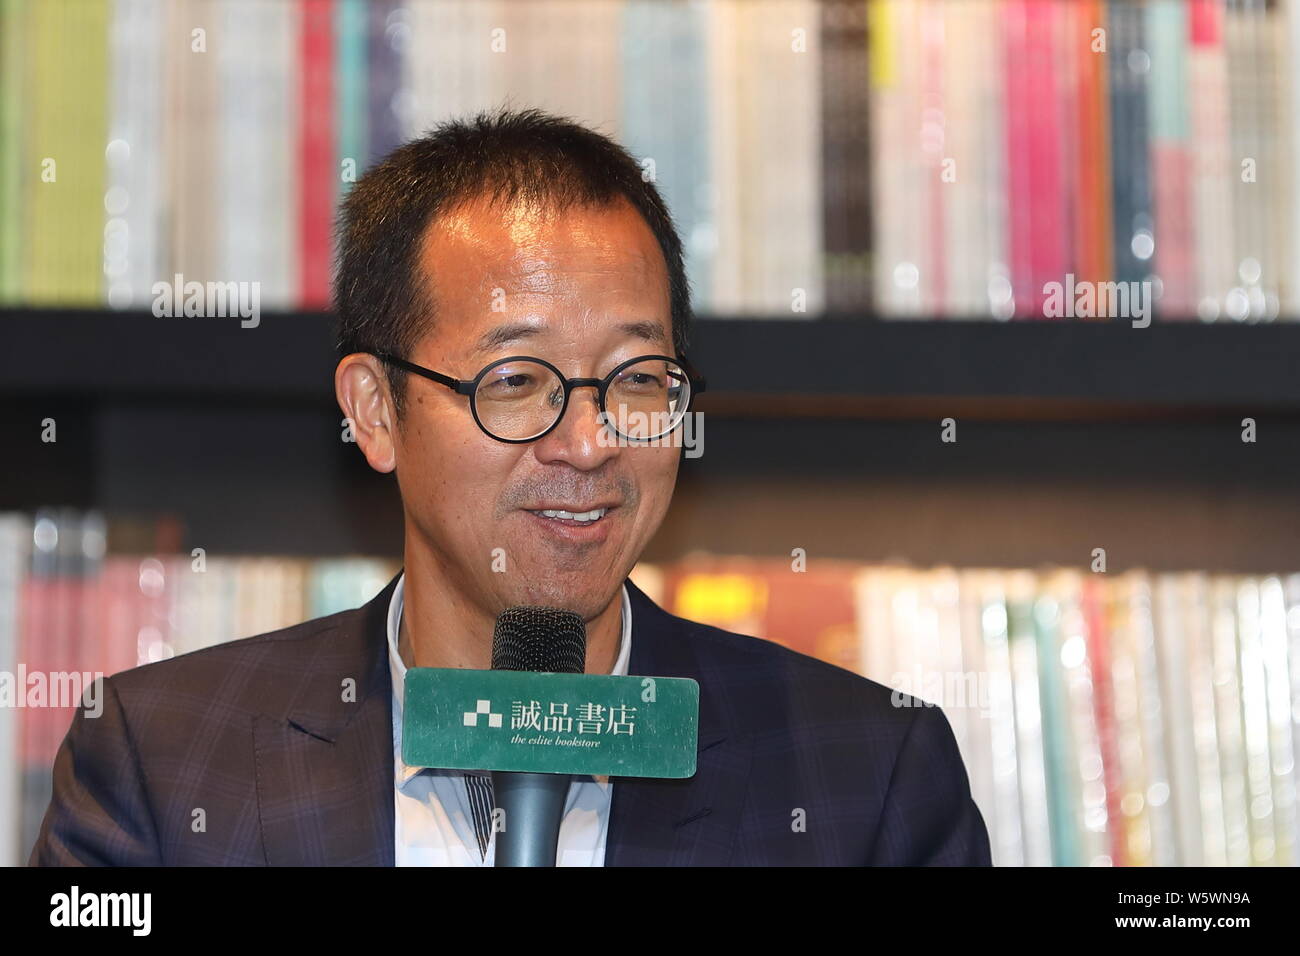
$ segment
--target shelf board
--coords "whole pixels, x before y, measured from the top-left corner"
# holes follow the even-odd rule
[[[698,319],[689,356],[710,382],[699,409],[723,416],[775,418],[840,417],[901,420],[950,416],[1011,421],[1171,421],[1259,417],[1300,419],[1300,322],[1242,325],[1166,322],[1135,329],[1127,322],[1052,321],[890,320],[839,317],[807,320],[783,318]],[[332,318],[324,313],[263,314],[257,328],[242,328],[238,318],[157,318],[148,313],[82,309],[0,309],[6,345],[0,352],[0,390],[9,393],[122,398],[201,397],[231,402],[332,403],[334,358]]]

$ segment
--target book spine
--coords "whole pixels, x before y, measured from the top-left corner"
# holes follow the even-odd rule
[[[1025,823],[1021,800],[1021,765],[1017,758],[1017,714],[1008,629],[1009,609],[1006,592],[1010,577],[993,572],[984,593],[984,607],[981,615],[983,656],[989,678],[991,757],[991,772],[995,792],[993,836],[997,838],[992,848],[993,857],[998,866],[1025,866],[1028,859],[1023,833]]]
[[[1151,745],[1143,712],[1144,675],[1142,666],[1143,618],[1139,600],[1135,592],[1138,584],[1130,574],[1112,581],[1110,643],[1114,709],[1122,783],[1121,807],[1128,866],[1151,866],[1154,861],[1155,830],[1150,792],[1158,772],[1154,762],[1156,756]]]
[[[1021,133],[1026,151],[1023,181],[1012,186],[1025,191],[1028,210],[1025,261],[1028,269],[1029,285],[1027,303],[1032,317],[1043,317],[1047,283],[1064,282],[1067,269],[1065,236],[1068,228],[1066,215],[1067,201],[1063,184],[1062,144],[1064,119],[1059,91],[1060,80],[1059,31],[1056,26],[1066,7],[1052,0],[1030,0],[1025,5],[1023,89],[1016,94],[1025,108],[1025,128]]]
[[[961,671],[965,680],[974,684],[974,699],[970,702],[959,747],[968,772],[973,800],[980,809],[988,832],[995,865],[999,865],[1002,841],[999,836],[1001,818],[993,765],[996,758],[993,741],[994,720],[1006,692],[1005,675],[994,674],[991,660],[984,652],[984,628],[986,615],[997,614],[991,593],[996,584],[996,574],[978,570],[963,570],[958,572],[961,654]]]
[[[1177,862],[1175,821],[1170,796],[1169,746],[1162,717],[1168,706],[1162,695],[1156,644],[1151,575],[1140,570],[1126,574],[1132,629],[1134,663],[1143,752],[1145,760],[1146,802],[1149,813],[1152,863],[1158,866],[1174,866]]]
[[[1231,274],[1226,310],[1230,320],[1258,320],[1266,313],[1266,291],[1276,299],[1275,276],[1264,269],[1270,261],[1268,242],[1271,210],[1277,203],[1278,184],[1269,166],[1270,152],[1266,147],[1265,117],[1270,111],[1271,84],[1264,83],[1264,74],[1269,70],[1268,49],[1261,32],[1261,18],[1254,3],[1236,3],[1226,6],[1223,23],[1228,99],[1227,131],[1230,155],[1239,168],[1231,171],[1232,247],[1226,250]]]
[[[1009,199],[1007,194],[1006,107],[1001,95],[1004,55],[1003,44],[1004,36],[998,26],[1002,13],[1001,0],[988,0],[977,5],[978,19],[978,34],[987,40],[972,45],[975,57],[975,84],[978,88],[980,105],[975,123],[978,139],[979,174],[977,180],[980,197],[980,230],[975,239],[975,247],[987,250],[980,265],[985,271],[983,305],[979,311],[998,320],[1010,319],[1014,313],[1014,293],[1010,275],[1009,220]]]
[[[1016,572],[1009,575],[1007,589],[1008,645],[1015,710],[1016,752],[1019,771],[1023,838],[1025,846],[1024,866],[1050,866],[1054,862],[1045,753],[1043,705],[1040,683],[1039,655],[1034,629],[1032,611],[1037,584],[1031,572]]]
[[[1065,764],[1064,784],[1071,798],[1080,865],[1112,865],[1111,838],[1100,733],[1098,723],[1084,594],[1085,579],[1079,572],[1061,571],[1054,576],[1054,594],[1059,606],[1059,657],[1068,731],[1072,744],[1072,759]]]
[[[62,513],[53,509],[40,509],[34,515],[29,567],[20,601],[18,670],[27,676],[26,686],[19,686],[25,697],[19,716],[20,773],[22,778],[20,846],[23,853],[28,853],[35,842],[51,793],[50,760],[54,755],[48,752],[53,714],[44,689],[36,699],[33,694],[46,686],[59,655],[61,637],[60,614],[66,610],[66,596],[60,582],[61,566],[58,549],[59,535],[69,531]]]
[[[1147,77],[1150,71],[1149,56],[1145,50],[1143,12],[1141,7],[1117,0],[1109,0],[1108,14],[1111,25],[1110,68],[1110,108],[1111,154],[1114,173],[1112,181],[1114,277],[1117,282],[1142,282],[1147,278],[1154,249],[1153,228],[1151,217],[1149,140],[1147,98]]]
[[[827,311],[831,313],[847,313],[847,221],[850,184],[850,170],[846,154],[851,130],[850,104],[853,92],[849,85],[847,60],[851,55],[852,36],[847,35],[846,26],[850,8],[846,0],[830,0],[822,4],[820,22],[822,55],[821,64],[820,105],[824,135],[821,145],[822,178],[823,182],[821,217],[823,250],[823,266]]]
[[[710,127],[715,106],[709,99],[709,65],[707,61],[706,14],[700,5],[673,6],[670,24],[668,57],[674,65],[667,84],[672,107],[668,112],[673,117],[674,127],[670,147],[675,157],[672,176],[666,184],[666,198],[682,231],[688,283],[699,295],[700,310],[712,310],[713,265],[719,253],[713,240],[716,234],[714,201],[710,195],[712,184],[702,181],[712,167]]]
[[[25,108],[31,93],[26,82],[29,68],[28,21],[30,7],[22,0],[0,0],[0,305],[20,302],[25,298],[26,246],[27,182],[33,171],[25,162],[24,134],[30,122]]]
[[[138,586],[138,566],[133,559],[113,554],[106,559],[99,578],[99,587],[95,602],[99,619],[99,656],[103,672],[108,676],[137,665],[137,644],[138,626],[135,617],[134,593]]]
[[[1072,42],[1076,44],[1077,88],[1075,127],[1080,149],[1078,164],[1078,197],[1074,221],[1074,270],[1078,279],[1094,283],[1109,281],[1114,273],[1112,213],[1111,115],[1108,71],[1109,53],[1098,44],[1108,31],[1107,7],[1099,0],[1082,0],[1074,9],[1076,27]]]
[[[889,650],[889,596],[883,571],[879,568],[869,567],[861,570],[855,578],[855,616],[859,639],[858,655],[863,675],[879,683],[887,684],[892,665]]]
[[[1283,11],[1271,4],[1256,11],[1261,23],[1258,31],[1260,51],[1259,70],[1262,147],[1260,165],[1264,171],[1260,186],[1265,219],[1261,247],[1263,257],[1261,272],[1263,320],[1271,321],[1282,317],[1281,302],[1291,278],[1286,271],[1290,260],[1290,246],[1295,237],[1290,233],[1289,209],[1295,202],[1296,191],[1290,177],[1280,173],[1287,168],[1288,91],[1286,73],[1288,62],[1295,58],[1294,48],[1287,43]]]
[[[1278,29],[1278,41],[1287,53],[1279,58],[1279,83],[1282,87],[1278,115],[1279,129],[1285,131],[1280,145],[1282,150],[1281,161],[1285,169],[1295,169],[1300,163],[1300,54],[1300,6],[1293,2],[1280,5],[1278,13],[1283,19]],[[1300,191],[1292,176],[1284,176],[1282,182],[1286,197],[1282,218],[1284,231],[1288,241],[1284,250],[1281,313],[1287,316],[1300,315]]]
[[[1240,580],[1236,589],[1236,612],[1238,624],[1238,648],[1237,667],[1240,684],[1242,740],[1245,754],[1246,788],[1251,865],[1274,865],[1277,846],[1270,752],[1267,685],[1263,648],[1260,583],[1257,578],[1247,577]]]
[[[1002,48],[1002,100],[1004,104],[1005,166],[1005,183],[1003,192],[1006,197],[1007,215],[1008,269],[1012,288],[1013,315],[1018,318],[1028,318],[1040,314],[1036,307],[1040,294],[1034,290],[1033,227],[1032,197],[1036,192],[1030,188],[1032,124],[1029,86],[1033,80],[1028,69],[1030,58],[1027,24],[1029,0],[1007,0],[1003,7],[1001,30]]]
[[[1109,836],[1109,860],[1114,867],[1128,865],[1129,860],[1122,804],[1123,796],[1123,778],[1116,718],[1111,646],[1112,638],[1109,592],[1105,582],[1094,578],[1084,580],[1082,600],[1093,689],[1093,698],[1105,792],[1106,825]]]
[[[442,118],[472,111],[465,82],[475,72],[473,64],[481,53],[474,46],[484,47],[489,41],[487,36],[474,37],[468,31],[467,14],[464,5],[454,0],[448,3],[411,3],[401,12],[409,39],[405,41],[406,48],[421,51],[424,55],[401,58],[398,64],[402,72],[401,88],[408,92],[409,115],[404,117],[404,128],[411,133],[428,129]],[[504,40],[508,57],[521,58],[524,53],[510,43],[515,34],[506,23]]]
[[[903,221],[903,200],[898,191],[902,173],[902,145],[905,141],[906,120],[902,110],[902,85],[899,69],[898,8],[891,0],[868,0],[868,93],[869,127],[874,133],[869,142],[871,179],[869,184],[872,225],[873,272],[871,280],[875,306],[883,315],[892,316],[902,312],[899,277],[905,266],[901,240]]]
[[[933,622],[928,650],[930,677],[938,703],[947,715],[960,751],[969,752],[970,721],[980,719],[976,714],[978,703],[978,688],[972,684],[975,675],[963,672],[962,615],[959,572],[953,567],[938,567],[927,573],[928,604]]]
[[[1297,862],[1297,774],[1294,762],[1292,732],[1293,705],[1300,702],[1300,697],[1292,698],[1287,649],[1287,605],[1282,581],[1275,575],[1260,580],[1260,650],[1263,667],[1263,681],[1267,728],[1269,771],[1266,775],[1267,797],[1273,809],[1274,843],[1269,863],[1281,866],[1294,866]]]
[[[221,141],[239,144],[239,149],[223,150],[218,160],[217,183],[222,211],[217,232],[218,273],[226,280],[257,284],[261,308],[281,309],[297,307],[297,228],[298,190],[296,110],[286,102],[297,90],[290,47],[297,10],[292,3],[265,4],[259,0],[224,0],[221,28],[224,39],[218,60],[218,120]]]
[[[387,154],[407,137],[402,111],[404,42],[409,34],[409,15],[401,0],[372,0],[368,3],[367,44],[367,60],[369,67],[368,102],[368,145],[366,167]]]
[[[892,668],[883,678],[887,686],[916,697],[922,696],[922,680],[920,654],[920,611],[916,574],[910,567],[890,568],[886,578],[889,596],[888,630]]]
[[[1279,630],[1279,635],[1285,642],[1284,646],[1287,659],[1287,680],[1291,708],[1290,741],[1292,749],[1291,764],[1296,785],[1290,790],[1290,796],[1293,801],[1300,797],[1300,720],[1295,719],[1295,708],[1300,705],[1300,574],[1291,574],[1282,580],[1283,599],[1285,608],[1284,628]],[[1286,763],[1285,751],[1286,740],[1279,739],[1279,761]],[[1297,851],[1292,857],[1300,866],[1300,834],[1297,834]],[[1300,806],[1293,811],[1294,816],[1300,817]],[[1279,688],[1278,699],[1284,695]],[[1279,682],[1284,679],[1278,676]]]
[[[0,516],[0,671],[14,681],[14,695],[24,694],[25,688],[17,684],[21,654],[19,630],[22,600],[31,557],[32,523],[27,515],[3,512]],[[21,742],[23,712],[16,699],[0,705],[0,766],[6,769],[0,776],[0,866],[20,866],[26,863],[22,826],[23,761]]]
[[[944,295],[936,311],[955,318],[975,318],[987,312],[988,297],[985,271],[992,258],[980,235],[982,192],[982,155],[979,146],[980,126],[989,120],[982,112],[985,103],[978,78],[980,47],[987,39],[982,20],[984,4],[945,0],[941,7],[944,44],[942,63],[942,147],[935,173],[943,208],[942,257],[945,263]]]
[[[1171,811],[1175,822],[1174,866],[1203,866],[1201,838],[1202,823],[1199,805],[1192,701],[1189,684],[1189,648],[1195,608],[1188,604],[1182,590],[1182,576],[1163,573],[1156,578],[1153,595],[1156,652],[1164,737],[1168,744]]]
[[[682,240],[694,308],[701,312],[712,311],[712,275],[718,250],[710,239],[714,227],[714,207],[709,188],[710,101],[702,92],[707,89],[709,68],[705,53],[706,10],[700,5],[661,4],[655,0],[631,0],[623,7],[621,47],[622,130],[628,150],[643,163],[652,159],[656,184],[670,209]],[[666,74],[659,66],[668,61],[674,65]]]
[[[108,5],[87,0],[69,0],[63,3],[42,3],[31,6],[33,110],[26,140],[29,181],[28,243],[30,247],[27,301],[42,305],[87,305],[99,302],[101,289],[105,186],[104,148],[107,125],[107,95]]]
[[[1238,630],[1237,583],[1234,578],[1221,575],[1213,578],[1211,588],[1211,662],[1220,775],[1216,782],[1222,789],[1225,864],[1231,866],[1251,865],[1251,854],[1247,789],[1247,757],[1242,725],[1241,679],[1238,662],[1239,646]]]
[[[108,145],[105,151],[107,187],[104,197],[103,297],[112,309],[146,308],[153,296],[152,285],[162,277],[161,176],[163,94],[163,19],[149,0],[118,0],[113,5],[109,60],[111,96],[108,124]]]
[[[364,0],[336,0],[332,35],[334,46],[333,55],[337,108],[334,175],[340,181],[339,192],[345,193],[365,169],[368,137],[368,123],[367,56],[368,52],[367,13]]]
[[[919,10],[916,54],[918,58],[919,136],[915,139],[919,166],[918,213],[923,225],[920,265],[920,306],[923,313],[932,315],[945,313],[949,295],[950,265],[947,255],[948,216],[946,183],[942,179],[948,147],[944,96],[945,54],[946,50],[942,7],[937,4],[923,4]]]
[[[222,7],[193,0],[182,0],[166,6],[166,52],[169,83],[164,130],[170,164],[168,200],[171,204],[171,265],[167,277],[176,272],[189,281],[207,282],[221,279],[221,230],[213,226],[223,221],[213,184],[220,182],[220,61],[224,51]]]
[[[929,186],[926,177],[931,173],[920,163],[920,134],[922,127],[922,76],[920,60],[911,52],[920,48],[920,7],[895,0],[881,0],[869,7],[869,55],[871,62],[873,128],[877,130],[872,151],[874,228],[873,249],[879,250],[873,282],[878,292],[877,305],[888,318],[916,318],[923,315],[923,290],[931,279],[924,274],[928,251],[927,247]],[[926,197],[920,216],[913,205],[917,197]]]
[[[823,135],[818,90],[822,57],[816,0],[776,0],[766,33],[772,46],[772,62],[780,68],[766,73],[765,81],[774,84],[771,102],[781,104],[778,110],[759,112],[771,161],[762,167],[769,226],[760,233],[768,243],[766,274],[770,287],[760,313],[811,319],[825,312],[822,234],[820,218],[823,186],[820,151]]]
[[[1209,575],[1192,572],[1183,586],[1183,598],[1188,624],[1184,637],[1188,662],[1188,680],[1193,721],[1192,725],[1198,788],[1196,794],[1201,821],[1201,841],[1203,866],[1223,866],[1227,864],[1226,831],[1222,783],[1223,765],[1220,757],[1215,694],[1214,645],[1216,612]]]
[[[721,314],[738,314],[744,310],[745,299],[742,251],[744,247],[742,161],[743,146],[738,79],[741,13],[735,0],[722,0],[708,6],[706,27],[708,76],[706,99],[710,106],[709,147],[711,197],[717,254],[711,281],[713,308]]]
[[[1230,155],[1226,65],[1221,7],[1211,0],[1189,0],[1191,44],[1188,63],[1192,105],[1191,132],[1194,143],[1192,181],[1194,272],[1197,279],[1197,314],[1203,321],[1214,321],[1226,314],[1228,293],[1234,284],[1235,272],[1231,260],[1233,247],[1232,184],[1239,173]]]
[[[1146,8],[1145,29],[1150,60],[1151,152],[1151,175],[1155,245],[1154,260],[1161,287],[1159,310],[1162,319],[1192,319],[1195,315],[1195,295],[1192,262],[1191,174],[1192,166],[1188,88],[1187,50],[1189,41],[1187,7],[1183,0],[1153,0]]]
[[[1066,572],[1047,576],[1033,602],[1031,613],[1039,668],[1039,678],[1053,866],[1078,866],[1085,862],[1082,842],[1083,817],[1078,780],[1078,750],[1087,743],[1076,739],[1070,695],[1072,679],[1065,662],[1074,662],[1074,647],[1082,651],[1081,643],[1067,646],[1073,624],[1069,614],[1073,603],[1070,577]]]
[[[300,115],[299,243],[301,251],[300,304],[306,308],[326,308],[329,302],[331,223],[338,179],[334,172],[333,113],[332,20],[329,0],[301,0],[301,84],[299,93]]]

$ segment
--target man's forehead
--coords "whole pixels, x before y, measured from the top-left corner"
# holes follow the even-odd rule
[[[507,321],[493,326],[484,332],[474,343],[474,350],[487,353],[531,338],[542,337],[555,330],[553,326],[543,321]],[[645,342],[663,351],[671,349],[671,343],[662,323],[656,320],[611,320],[608,331],[617,337],[631,337]]]
[[[484,198],[463,203],[438,218],[426,240],[421,266],[434,307],[435,328],[452,334],[466,351],[488,353],[519,341],[549,335],[611,335],[639,339],[666,353],[672,349],[667,271],[656,239],[630,202],[611,206],[574,206],[561,211],[522,204],[491,204]]]
[[[611,205],[573,205],[560,209],[529,203],[492,203],[486,197],[465,201],[440,212],[425,233],[419,266],[434,289],[442,285],[450,294],[480,294],[477,285],[503,288],[508,294],[545,290],[547,277],[557,272],[599,281],[601,277],[647,285],[652,291],[666,289],[667,269],[658,241],[640,213],[624,198]]]
[[[440,211],[425,235],[425,245],[446,250],[457,247],[481,256],[503,258],[512,263],[537,266],[546,260],[529,260],[526,251],[539,247],[563,247],[565,251],[600,251],[611,246],[630,259],[645,259],[660,249],[651,229],[637,210],[622,196],[607,204],[559,204],[536,201],[495,201],[485,195],[459,202]]]

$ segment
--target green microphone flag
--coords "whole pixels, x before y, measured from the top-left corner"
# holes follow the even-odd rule
[[[655,778],[686,778],[695,774],[698,733],[699,684],[686,678],[551,673],[501,670],[413,668],[406,673],[403,714],[402,758],[409,766],[448,769],[470,769]]]

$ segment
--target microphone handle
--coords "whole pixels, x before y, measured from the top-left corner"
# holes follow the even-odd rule
[[[504,829],[496,833],[494,866],[555,867],[559,831],[571,779],[571,774],[493,771],[492,776],[495,806],[504,810]]]

